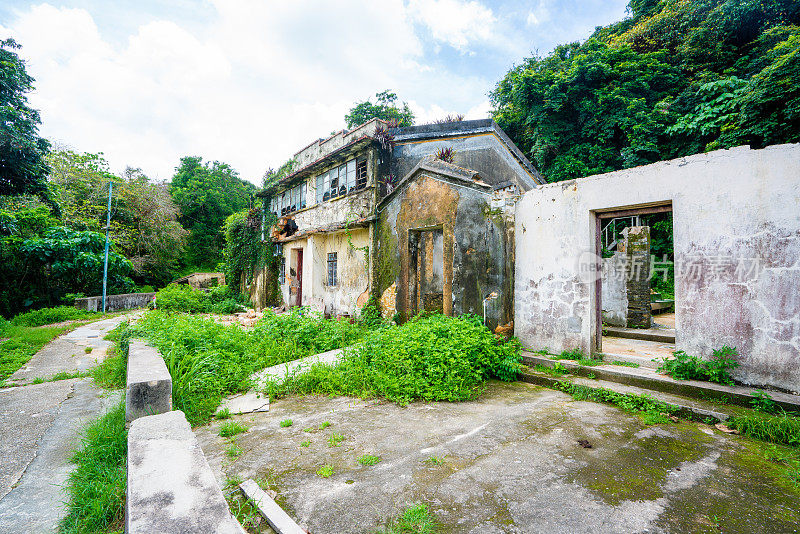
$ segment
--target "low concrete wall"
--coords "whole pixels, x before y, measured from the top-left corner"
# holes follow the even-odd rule
[[[515,333],[526,347],[537,349],[545,346],[557,352],[576,347],[588,352],[597,349],[596,285],[596,224],[598,212],[672,203],[673,216],[676,299],[676,348],[707,357],[724,344],[738,349],[740,367],[734,373],[735,378],[747,384],[774,386],[800,392],[800,209],[800,143],[755,150],[743,146],[585,178],[542,186],[524,194],[516,209],[516,232]]]
[[[106,300],[106,311],[116,311],[144,307],[152,300],[156,293],[135,293],[112,295],[107,295]],[[74,306],[78,309],[95,312],[102,311],[102,296],[91,296],[93,297],[76,298]]]
[[[126,519],[125,530],[127,534],[193,533],[243,534],[244,530],[230,512],[224,496],[182,411],[172,411],[163,414],[139,418],[131,424],[128,436]]]
[[[126,420],[131,421],[141,417],[171,411],[172,380],[164,361],[156,349],[149,346],[140,340],[131,340],[129,350],[127,369],[126,406]]]

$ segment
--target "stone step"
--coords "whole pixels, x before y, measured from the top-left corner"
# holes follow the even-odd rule
[[[632,363],[638,364],[641,367],[652,369],[657,369],[660,363],[649,357],[603,352],[603,360],[609,363],[617,361]]]
[[[706,422],[724,422],[732,415],[725,405],[715,405],[709,402],[662,392],[655,392],[651,390],[604,380],[585,378],[574,376],[567,376],[558,378],[542,373],[528,370],[521,374],[522,381],[551,388],[559,382],[568,382],[596,389],[606,389],[622,394],[647,395],[659,401],[676,406],[680,409],[677,415],[695,420]]]
[[[749,407],[754,395],[760,389],[743,386],[729,386],[710,382],[690,380],[676,380],[669,376],[657,373],[652,369],[643,367],[635,368],[605,364],[596,366],[582,366],[571,360],[553,360],[542,355],[523,351],[523,363],[532,367],[537,364],[552,367],[559,362],[574,375],[586,377],[591,374],[598,379],[686,397],[708,400],[718,400],[737,405]],[[774,402],[787,410],[800,412],[800,396],[776,391],[768,391]]]
[[[675,343],[675,330],[671,329],[640,329],[608,326],[603,328],[603,335],[606,337],[615,337],[650,341],[666,343]]]

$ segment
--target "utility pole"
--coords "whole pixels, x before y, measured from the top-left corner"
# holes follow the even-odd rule
[[[103,274],[102,301],[102,312],[105,313],[106,311],[107,279],[108,269],[109,245],[110,216],[113,182],[109,181],[109,192],[107,214],[106,236],[105,243],[104,271]]]

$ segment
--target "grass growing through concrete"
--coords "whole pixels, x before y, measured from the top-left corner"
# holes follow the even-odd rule
[[[760,440],[787,445],[794,447],[800,447],[800,418],[784,413],[777,415],[762,414],[757,412],[732,416],[727,423],[728,426],[737,430],[743,434]]]
[[[248,431],[248,428],[237,421],[227,421],[221,425],[219,429],[219,435],[222,437],[231,437],[241,433],[244,433]]]
[[[484,381],[491,377],[509,381],[515,379],[521,367],[520,344],[515,340],[499,341],[482,323],[480,318],[468,315],[455,318],[434,315],[425,317],[417,317],[402,325],[386,327],[370,332],[356,347],[346,350],[340,363],[335,367],[323,364],[315,364],[305,373],[292,376],[281,382],[267,382],[264,392],[274,399],[293,393],[306,394],[347,395],[358,397],[382,397],[402,405],[418,399],[425,400],[460,401],[474,399],[482,392]]]
[[[325,464],[318,469],[316,474],[322,478],[327,478],[331,477],[334,473],[333,467],[329,464]]]
[[[124,388],[126,384],[126,374],[129,345],[131,335],[131,331],[127,322],[123,322],[104,337],[108,340],[116,341],[116,344],[108,350],[108,357],[91,371],[92,376],[95,382],[101,387],[108,389],[117,389]]]
[[[280,427],[287,428],[285,427],[290,427],[293,425],[293,421],[290,419],[285,419],[287,420],[283,420],[279,423],[280,425]]]
[[[358,458],[358,462],[362,465],[367,466],[371,466],[375,465],[381,461],[381,459],[379,456],[371,455],[364,455]]]
[[[564,392],[570,395],[576,400],[587,400],[615,405],[623,410],[641,415],[645,424],[661,424],[670,422],[669,416],[679,411],[678,407],[657,400],[646,394],[638,395],[620,393],[604,388],[594,388],[563,381],[553,383],[550,387]]]
[[[556,362],[552,367],[550,367],[540,364],[536,364],[532,369],[535,371],[547,374],[556,377],[560,377],[569,374],[569,370],[560,363]]]
[[[407,508],[399,517],[389,523],[384,530],[377,531],[377,534],[434,534],[437,530],[437,525],[434,519],[428,510],[426,504],[417,504]]]
[[[343,435],[335,433],[330,434],[327,440],[329,447],[338,447],[345,438]]]
[[[120,403],[117,407],[88,427],[82,439],[82,447],[74,454],[72,461],[78,465],[70,476],[67,487],[69,502],[66,516],[59,527],[62,534],[120,531],[123,526],[126,482],[127,431],[125,427],[125,403]]]
[[[155,311],[147,313],[135,326],[136,333],[151,342],[163,356],[173,380],[173,405],[184,412],[193,426],[209,421],[225,395],[247,390],[251,385],[249,377],[257,370],[303,357],[353,344],[363,336],[366,328],[345,320],[330,320],[304,309],[295,309],[291,313],[278,315],[268,311],[250,331],[234,325],[221,325],[211,318]]]
[[[622,366],[634,368],[639,368],[640,364],[638,363],[625,361],[615,360],[610,363],[613,365]]]
[[[434,466],[443,464],[445,460],[445,457],[444,457],[431,456],[423,460],[424,463],[430,466]]]

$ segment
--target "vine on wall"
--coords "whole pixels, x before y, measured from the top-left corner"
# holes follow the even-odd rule
[[[266,291],[266,303],[272,305],[280,305],[280,295],[277,277],[278,256],[274,253],[274,248],[271,240],[268,236],[262,242],[262,223],[266,233],[278,220],[272,212],[266,212],[260,207],[238,212],[232,215],[226,220],[225,227],[226,244],[224,253],[225,261],[225,272],[228,283],[241,291],[242,281],[246,285],[252,283],[254,274],[258,271],[268,268]]]

